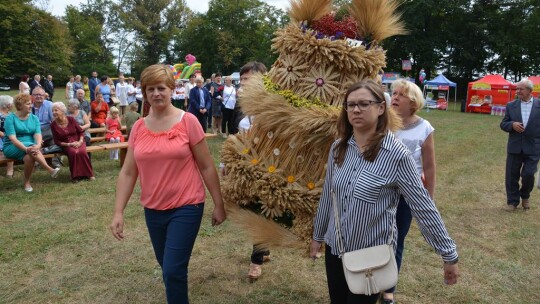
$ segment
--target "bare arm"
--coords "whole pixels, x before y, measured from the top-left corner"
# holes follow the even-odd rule
[[[90,128],[90,124],[91,126],[90,120],[87,114],[85,112],[83,115],[83,119],[84,125],[80,126],[83,131],[88,130],[86,129]]]
[[[212,218],[212,225],[220,225],[226,218],[220,187],[219,178],[207,145],[206,141],[203,139],[191,149],[196,161],[203,180],[211,195],[215,205]]]
[[[123,230],[124,222],[124,210],[131,196],[138,177],[138,172],[131,147],[128,147],[127,153],[125,161],[119,174],[116,189],[116,194],[114,210],[112,223],[110,225],[111,232],[116,239],[121,240],[124,238]]]
[[[422,161],[423,171],[425,179],[425,186],[432,199],[434,198],[434,194],[436,178],[435,150],[434,149],[434,138],[432,132],[426,139],[421,148],[422,152]]]

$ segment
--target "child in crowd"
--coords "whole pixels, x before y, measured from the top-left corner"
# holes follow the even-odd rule
[[[138,108],[138,104],[137,102],[133,102],[129,104],[129,110],[124,116],[121,121],[126,125],[128,138],[129,137],[131,130],[132,127],[136,121],[140,118],[140,114],[138,113],[137,112]]]
[[[106,140],[110,143],[114,143],[123,142],[124,138],[121,129],[121,124],[119,116],[119,109],[114,106],[109,109],[109,115],[106,120],[106,129],[107,127]],[[110,159],[118,160],[118,149],[110,150]]]

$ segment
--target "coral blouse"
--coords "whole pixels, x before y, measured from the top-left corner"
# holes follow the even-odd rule
[[[191,149],[206,137],[200,124],[194,115],[184,112],[183,116],[179,122],[165,132],[154,133],[146,128],[145,119],[140,119],[134,124],[128,141],[129,148],[133,149],[134,157],[139,175],[141,191],[141,204],[146,208],[157,210],[166,210],[181,207],[185,205],[197,204],[205,201],[205,188],[198,167]]]

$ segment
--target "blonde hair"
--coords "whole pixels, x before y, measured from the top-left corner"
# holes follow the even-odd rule
[[[129,104],[129,106],[130,110],[135,111],[139,110],[138,109],[138,104],[137,102],[133,102]]]
[[[405,97],[409,98],[411,106],[411,115],[417,112],[424,107],[424,98],[421,90],[415,83],[408,81],[404,79],[398,79],[392,83],[391,89],[393,95],[394,91],[401,90]]]
[[[22,110],[23,106],[27,104],[26,103],[30,101],[31,103],[31,96],[28,94],[18,94],[14,96],[13,101],[15,107],[18,111]],[[36,91],[35,89],[34,91]]]
[[[112,118],[112,115],[115,114],[119,114],[119,109],[117,107],[113,106],[111,108],[110,106],[108,117],[111,118]]]
[[[159,83],[163,83],[172,90],[176,89],[175,88],[175,82],[173,73],[169,67],[165,65],[161,64],[156,64],[148,67],[144,69],[142,73],[140,78],[142,89],[142,93],[145,100],[147,100],[146,91],[146,87],[150,85],[155,85]]]

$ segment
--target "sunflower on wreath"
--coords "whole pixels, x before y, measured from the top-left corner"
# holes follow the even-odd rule
[[[333,71],[333,67],[326,67],[322,65],[311,67],[311,69],[305,77],[301,78],[295,91],[297,94],[307,98],[314,98],[320,100],[325,100],[330,101],[339,94],[339,80],[340,74]]]
[[[282,90],[292,89],[296,83],[305,73],[305,71],[310,67],[298,56],[293,56],[288,54],[282,57],[284,58],[279,58],[274,67],[269,73],[268,75],[274,83],[279,84]]]

